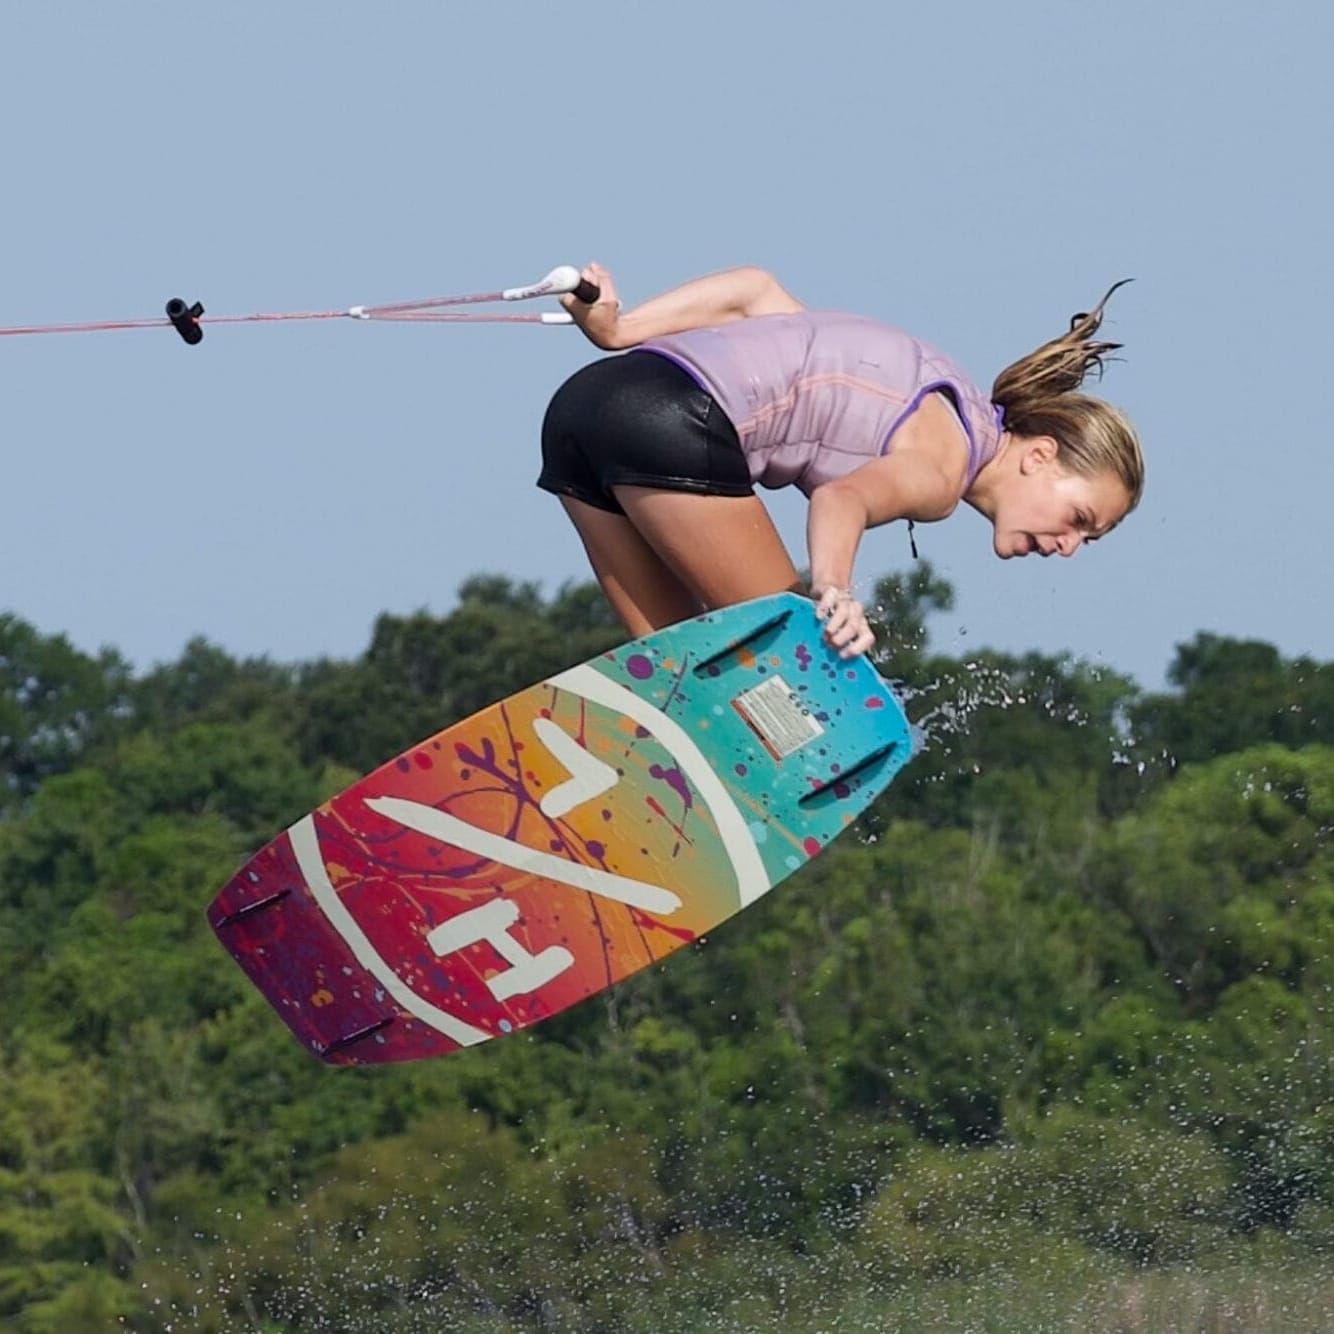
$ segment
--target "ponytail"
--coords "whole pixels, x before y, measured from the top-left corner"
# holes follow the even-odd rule
[[[1108,300],[1128,279],[1114,284],[1092,311],[1074,315],[1068,332],[1046,343],[999,373],[992,390],[992,401],[1001,411],[1002,428],[1018,437],[1052,437],[1059,447],[1061,463],[1071,471],[1086,475],[1110,471],[1124,484],[1133,509],[1142,494],[1144,467],[1141,447],[1131,423],[1115,408],[1101,400],[1076,392],[1095,367],[1100,377],[1104,369],[1104,359],[1120,348],[1122,344],[1095,339]]]

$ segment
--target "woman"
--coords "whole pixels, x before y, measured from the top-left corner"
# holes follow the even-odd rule
[[[991,521],[997,556],[1066,555],[1111,530],[1139,502],[1144,464],[1135,430],[1115,408],[1076,391],[1087,373],[1118,345],[1094,340],[1109,292],[1092,312],[1075,316],[1069,331],[1007,368],[987,396],[942,354],[890,325],[838,312],[809,312],[766,272],[746,267],[695,279],[622,314],[609,271],[593,263],[583,273],[601,292],[592,305],[565,296],[564,304],[587,337],[602,350],[633,352],[583,367],[556,392],[543,422],[541,487],[558,495],[579,532],[597,578],[627,632],[635,637],[716,607],[801,586],[796,569],[753,486],[795,485],[807,496],[810,587],[829,642],[848,658],[873,644],[864,609],[851,591],[854,558],[864,530],[899,519],[926,523],[948,517],[962,499]]]

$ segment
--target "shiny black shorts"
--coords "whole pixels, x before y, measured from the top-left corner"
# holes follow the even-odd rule
[[[729,496],[754,494],[748,467],[736,431],[714,398],[674,361],[651,352],[632,352],[592,363],[572,375],[554,395],[541,428],[543,465],[537,486],[555,494],[571,496],[606,512],[623,513],[611,489],[618,484]]]

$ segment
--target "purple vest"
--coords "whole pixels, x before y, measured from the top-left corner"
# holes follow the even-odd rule
[[[987,396],[949,358],[899,329],[871,319],[843,313],[805,311],[800,313],[761,316],[649,339],[637,348],[667,357],[683,367],[720,404],[736,430],[748,460],[752,481],[771,489],[793,484],[808,496],[823,483],[845,475],[889,450],[894,433],[930,391],[943,391],[957,410],[968,442],[969,463],[964,492],[996,451],[1000,435],[997,412]]]

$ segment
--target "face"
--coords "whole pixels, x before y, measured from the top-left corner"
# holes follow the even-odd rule
[[[1002,559],[1033,554],[1073,556],[1085,543],[1097,540],[1125,517],[1130,501],[1123,484],[1110,472],[1087,476],[1065,470],[1059,462],[1055,443],[1045,438],[1026,442],[1018,470],[999,499],[993,521],[994,550]]]

